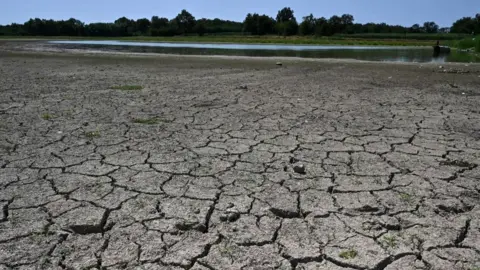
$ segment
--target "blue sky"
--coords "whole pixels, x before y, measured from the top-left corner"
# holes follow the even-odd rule
[[[242,21],[247,13],[252,12],[263,13],[274,17],[279,9],[287,6],[293,9],[298,20],[312,12],[317,17],[327,17],[348,13],[354,15],[355,21],[360,23],[373,22],[383,22],[410,26],[415,23],[422,23],[426,21],[435,21],[441,26],[450,26],[456,19],[466,16],[473,16],[480,11],[480,0],[328,0],[189,0],[98,0],[1,0],[0,17],[0,24],[8,24],[13,22],[22,23],[31,18],[36,17],[50,19],[66,19],[73,17],[85,22],[109,22],[123,16],[135,19],[157,15],[162,17],[173,18],[182,9],[187,9],[197,18],[218,18]]]

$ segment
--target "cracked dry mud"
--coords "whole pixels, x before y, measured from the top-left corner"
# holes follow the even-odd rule
[[[280,68],[271,60],[226,59],[170,56],[147,57],[20,54],[2,53],[0,59],[0,269],[327,269],[331,270],[362,269],[445,269],[478,270],[480,266],[480,75],[478,66],[470,66],[468,74],[439,74],[432,65],[313,61],[286,60]],[[142,90],[123,91],[110,88],[119,85],[142,85]],[[293,167],[304,165],[305,173],[296,173]],[[459,87],[454,89],[447,84],[453,80]],[[134,121],[153,118],[157,121]]]

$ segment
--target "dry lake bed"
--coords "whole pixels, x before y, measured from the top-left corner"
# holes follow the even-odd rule
[[[403,64],[324,60],[281,59],[283,65],[276,65],[278,59],[112,54],[7,51],[4,44],[0,53],[0,237],[0,269],[317,269],[338,270],[357,269],[416,270],[420,269],[479,270],[480,264],[480,66],[460,64]]]

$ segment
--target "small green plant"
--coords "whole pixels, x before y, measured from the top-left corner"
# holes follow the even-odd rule
[[[411,194],[405,193],[400,193],[400,197],[403,201],[410,202],[413,200],[413,196]]]
[[[225,257],[229,257],[232,261],[234,259],[235,249],[234,251],[234,246],[229,242],[230,243],[226,243],[220,246],[219,247],[219,251],[221,255]]]
[[[348,259],[347,260],[356,258],[358,254],[356,250],[350,249],[349,250],[343,251],[339,254],[339,257],[344,259]]]
[[[132,203],[135,207],[140,208],[146,208],[148,205],[146,201],[144,200],[134,200]]]
[[[139,119],[134,119],[133,122],[136,123],[140,124],[153,125],[158,123],[159,121],[159,119],[157,118],[137,118]]]
[[[55,251],[59,254],[63,256],[66,256],[70,254],[71,252],[70,250],[64,247],[60,247],[59,249],[58,247],[58,251]]]
[[[112,86],[111,89],[118,90],[129,91],[138,90],[142,90],[143,88],[142,86],[138,85],[121,85],[117,86]]]
[[[45,120],[49,120],[53,118],[53,116],[52,115],[48,113],[43,113],[41,117]]]
[[[43,242],[45,238],[45,235],[41,233],[37,232],[33,232],[35,233],[30,234],[29,237],[32,241],[38,244],[39,244]]]
[[[42,257],[40,260],[40,269],[48,269],[52,266],[51,263],[50,259],[47,257]]]
[[[383,237],[383,241],[388,247],[392,248],[396,248],[397,246],[397,240],[396,236],[392,235],[387,235]]]
[[[86,137],[91,139],[92,138],[100,137],[100,132],[98,131],[88,131],[90,132],[85,132],[85,135]]]

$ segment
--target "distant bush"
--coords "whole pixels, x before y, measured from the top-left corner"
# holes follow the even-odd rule
[[[470,49],[475,48],[478,52],[480,49],[480,36],[476,36],[478,37],[471,37],[456,41],[451,45],[459,49]]]
[[[400,39],[421,40],[457,40],[471,36],[472,35],[462,34],[440,33],[435,34],[419,33],[361,33],[356,34],[337,34],[332,37],[346,38],[350,38],[373,39]]]

